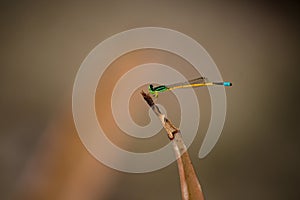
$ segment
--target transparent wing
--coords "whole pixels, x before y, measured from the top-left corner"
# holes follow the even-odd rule
[[[198,84],[205,83],[208,81],[207,78],[203,77],[199,77],[199,78],[194,79],[184,82],[177,83],[168,85],[165,86],[168,88],[172,88],[174,87],[188,85],[195,84],[200,83]]]

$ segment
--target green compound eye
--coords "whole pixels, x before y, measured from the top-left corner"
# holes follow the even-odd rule
[[[151,86],[150,84],[148,88],[149,92],[150,93],[154,95],[155,93],[152,83]]]

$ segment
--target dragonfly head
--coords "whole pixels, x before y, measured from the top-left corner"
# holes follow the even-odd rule
[[[149,93],[154,94],[155,94],[155,91],[152,84],[150,84],[148,88],[149,92]]]
[[[158,93],[154,88],[152,84],[150,84],[148,88],[150,94],[151,94],[155,97],[159,96],[158,95]]]

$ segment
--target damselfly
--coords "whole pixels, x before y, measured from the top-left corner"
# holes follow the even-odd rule
[[[181,88],[202,87],[200,86],[215,86],[219,85],[224,86],[232,86],[232,83],[230,82],[210,82],[204,77],[200,77],[198,78],[184,82],[168,85],[161,85],[154,87],[151,83],[149,86],[149,93],[153,94],[156,98],[158,95],[158,93],[162,93],[163,92]]]

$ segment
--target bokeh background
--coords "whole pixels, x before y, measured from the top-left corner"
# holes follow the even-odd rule
[[[209,53],[217,65],[224,79],[233,81],[234,87],[227,90],[227,117],[223,132],[217,144],[209,156],[201,160],[197,157],[210,117],[209,98],[206,89],[196,90],[201,101],[201,117],[199,133],[189,150],[196,172],[200,180],[206,199],[212,200],[225,199],[299,199],[300,159],[299,126],[300,113],[299,102],[299,37],[298,4],[285,2],[193,1],[143,1],[13,1],[1,2],[0,11],[1,30],[0,35],[0,92],[0,199],[72,199],[103,200],[132,199],[181,199],[180,188],[176,163],[157,171],[144,174],[129,174],[116,171],[104,166],[90,155],[80,141],[72,119],[71,100],[73,82],[82,61],[97,44],[114,34],[136,27],[153,26],[169,28],[185,33],[199,42]],[[124,56],[113,63],[102,81],[107,84],[96,97],[99,121],[103,119],[110,130],[109,137],[117,144],[128,150],[145,152],[169,142],[163,133],[148,140],[136,140],[122,135],[121,131],[116,128],[109,112],[108,105],[103,107],[110,97],[113,82],[127,70],[139,64],[155,60],[173,66],[188,77],[194,77],[192,66],[176,56],[152,50],[134,52]],[[132,96],[130,109],[136,122],[142,124],[148,123],[147,108],[137,92]],[[179,123],[178,102],[169,103],[173,98],[171,94],[160,97],[166,109],[172,108],[168,115],[175,123]]]

